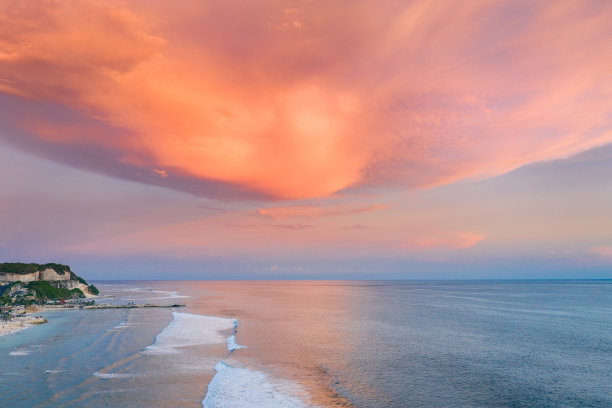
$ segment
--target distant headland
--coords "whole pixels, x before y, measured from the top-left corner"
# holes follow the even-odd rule
[[[90,285],[82,278],[73,273],[69,266],[55,263],[40,264],[34,263],[0,263],[0,306],[14,306],[18,305],[29,306],[35,304],[44,304],[48,302],[97,296],[99,292],[95,285]]]

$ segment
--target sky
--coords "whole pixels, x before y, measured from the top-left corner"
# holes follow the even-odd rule
[[[76,272],[89,279],[405,279],[612,278],[612,4],[608,1],[414,1],[398,0],[326,2],[265,0],[254,2],[187,0],[180,1],[0,0],[0,261],[69,263]]]

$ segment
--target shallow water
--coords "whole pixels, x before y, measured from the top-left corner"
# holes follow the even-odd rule
[[[200,282],[126,282],[96,283],[103,293],[116,294],[115,303],[186,303],[185,309],[82,310],[45,313],[48,323],[0,338],[0,395],[8,407],[51,406],[218,407],[294,407],[309,406],[402,407],[528,406],[533,407],[612,406],[612,395],[609,380],[612,376],[612,284],[605,281],[471,282]]]

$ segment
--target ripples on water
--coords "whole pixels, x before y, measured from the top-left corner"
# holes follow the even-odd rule
[[[305,406],[308,402],[321,406],[390,407],[486,407],[612,406],[609,380],[612,376],[612,285],[605,281],[532,282],[142,282],[99,287],[104,292],[120,295],[115,301],[186,303],[188,307],[174,316],[169,309],[66,311],[46,314],[50,322],[0,339],[0,392],[4,406],[60,406],[201,407],[203,398],[205,406]]]

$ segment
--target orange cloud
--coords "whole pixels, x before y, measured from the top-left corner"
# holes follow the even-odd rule
[[[385,184],[411,187],[434,186],[467,177],[483,177],[503,173],[529,162],[565,156],[612,141],[612,117],[610,113],[612,57],[612,3],[575,1],[520,4],[510,0],[497,2],[478,1],[438,4],[423,0],[412,1],[382,0],[374,10],[369,2],[287,4],[279,0],[269,0],[248,4],[231,0],[214,5],[198,1],[166,2],[77,0],[29,2],[2,0],[0,4],[0,93],[4,110],[0,120],[6,133],[19,133],[21,147],[41,150],[63,162],[69,156],[95,157],[78,164],[130,179],[140,170],[163,169],[172,173],[164,185],[185,190],[186,179],[206,181],[197,193],[214,196],[222,185],[272,197],[294,199],[325,196],[348,187]],[[32,114],[42,102],[63,108],[106,127],[105,132],[82,124],[66,124],[46,106],[47,115]],[[158,183],[160,178],[152,175],[141,182]]]
[[[463,233],[444,233],[429,235],[420,235],[407,238],[400,243],[400,247],[412,250],[448,249],[464,249],[472,247],[486,238],[486,235],[479,233],[465,232]]]

